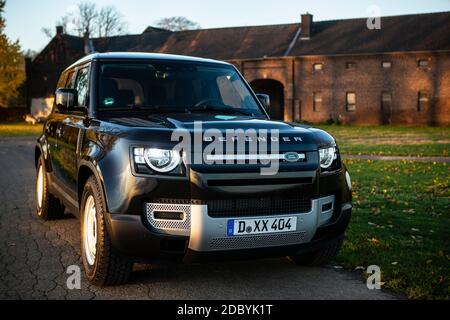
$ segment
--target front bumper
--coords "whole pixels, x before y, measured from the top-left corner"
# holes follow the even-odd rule
[[[114,246],[124,254],[138,261],[151,262],[176,261],[193,262],[206,260],[280,256],[293,255],[314,250],[343,235],[349,223],[352,209],[352,203],[338,204],[333,195],[312,200],[312,208],[310,212],[301,214],[289,213],[279,216],[297,216],[297,231],[289,233],[255,235],[227,237],[227,221],[233,218],[212,218],[208,216],[208,209],[206,205],[190,205],[189,224],[185,223],[181,224],[182,228],[177,228],[172,225],[168,228],[161,227],[161,224],[151,225],[146,216],[119,215],[109,215],[109,223],[111,238]],[[334,205],[323,212],[323,206],[331,201]],[[260,219],[265,217],[254,217]]]

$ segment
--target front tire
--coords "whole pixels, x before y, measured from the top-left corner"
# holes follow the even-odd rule
[[[344,237],[339,237],[339,238],[329,243],[325,246],[315,251],[309,253],[292,256],[288,257],[296,264],[302,266],[323,266],[327,265],[333,261],[341,248],[343,243]]]
[[[35,209],[37,216],[41,219],[45,221],[60,219],[64,216],[65,208],[61,203],[49,190],[49,182],[44,162],[42,158],[39,158],[37,168],[36,178],[35,199]]]
[[[108,231],[106,223],[106,207],[103,198],[101,188],[94,177],[90,177],[87,182],[84,188],[80,209],[81,225],[81,249],[82,259],[88,281],[97,286],[108,286],[124,284],[128,281],[132,271],[133,263],[121,254],[113,247]]]

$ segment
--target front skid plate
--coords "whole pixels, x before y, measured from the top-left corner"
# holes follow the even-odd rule
[[[331,217],[334,210],[334,196],[312,200],[312,208],[310,212],[298,214],[288,212],[279,217],[292,216],[297,217],[297,232],[270,234],[259,234],[244,236],[229,237],[227,234],[227,225],[229,220],[234,218],[212,218],[208,216],[206,205],[193,205],[191,209],[191,226],[189,246],[190,250],[202,252],[245,249],[253,248],[270,247],[297,244],[307,243],[311,241],[318,227],[326,223]],[[333,202],[332,208],[322,213],[322,205]],[[256,219],[273,218],[277,216],[263,217],[254,217]],[[252,217],[247,217],[244,219],[251,219]]]

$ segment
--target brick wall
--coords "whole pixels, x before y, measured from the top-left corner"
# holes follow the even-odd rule
[[[323,122],[331,119],[338,120],[343,123],[368,124],[413,124],[424,125],[429,124],[446,125],[450,124],[450,53],[404,53],[396,54],[321,57],[303,57],[297,59],[296,68],[296,99],[300,100],[301,106],[301,119],[310,122]],[[356,110],[349,112],[346,107],[346,96],[348,92],[356,92]],[[382,109],[381,96],[383,92],[390,93],[391,97],[390,106],[391,111]],[[313,92],[321,93],[322,101],[317,110],[313,111]],[[423,103],[419,112],[418,107],[419,90],[425,92],[428,97],[428,103]],[[323,71],[314,71],[312,66],[316,63],[323,63]],[[428,60],[428,67],[418,67],[418,60]],[[382,68],[382,61],[387,61],[391,62],[391,68]],[[349,63],[354,64],[352,69],[346,68]]]

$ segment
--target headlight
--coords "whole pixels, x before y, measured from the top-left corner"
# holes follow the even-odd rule
[[[146,164],[153,170],[159,172],[166,173],[171,171],[175,169],[180,163],[181,159],[180,154],[178,151],[153,148],[135,148],[133,154],[134,152],[134,160],[136,164]]]
[[[328,168],[332,165],[334,161],[337,157],[336,152],[336,148],[334,147],[331,147],[327,148],[319,149],[319,152],[320,164],[323,169],[327,169]]]

